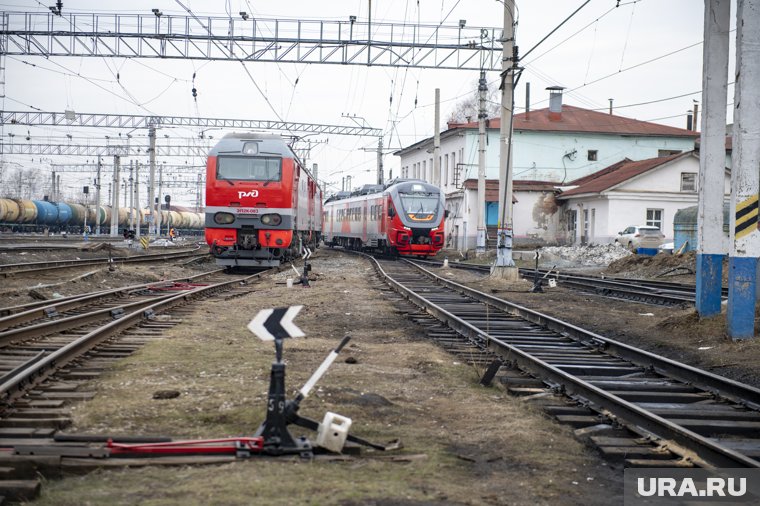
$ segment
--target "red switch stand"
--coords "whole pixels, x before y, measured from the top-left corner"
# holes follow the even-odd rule
[[[169,456],[193,455],[202,454],[233,455],[239,457],[247,457],[255,453],[261,453],[263,449],[263,437],[239,437],[218,439],[177,441],[157,443],[129,444],[114,443],[110,438],[105,447],[110,450],[111,456],[133,457],[142,455]]]

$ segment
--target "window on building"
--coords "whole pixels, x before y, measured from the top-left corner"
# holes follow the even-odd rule
[[[451,155],[450,175],[451,179],[449,180],[453,185],[455,180],[456,162],[456,152],[452,152]]]
[[[673,150],[661,149],[659,150],[658,151],[658,157],[665,157],[677,154],[679,154],[683,151],[679,150]]]
[[[598,159],[598,150],[588,150],[587,155],[587,160],[590,161],[597,161]]]
[[[697,173],[683,172],[681,175],[681,191],[688,192],[697,192]]]
[[[662,230],[662,225],[663,209],[647,209],[646,214],[646,226],[654,226]]]
[[[442,187],[448,184],[449,176],[449,156],[447,153],[444,157],[443,172],[443,176],[441,184]]]
[[[568,233],[568,238],[571,244],[575,244],[578,239],[577,236],[577,210],[567,210],[565,215],[566,221],[566,225]]]

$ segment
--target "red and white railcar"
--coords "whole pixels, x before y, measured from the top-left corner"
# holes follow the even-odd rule
[[[325,244],[342,246],[350,249],[375,251],[392,255],[426,257],[435,255],[444,246],[444,195],[439,188],[420,180],[395,180],[386,185],[372,185],[352,194],[339,194],[328,199],[324,204],[323,217],[323,232]]]

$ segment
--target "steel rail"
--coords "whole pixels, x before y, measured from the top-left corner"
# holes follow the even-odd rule
[[[132,292],[152,287],[171,284],[177,282],[183,282],[195,280],[212,274],[224,272],[221,268],[187,277],[157,282],[153,282],[105,290],[84,294],[78,294],[67,297],[30,303],[22,305],[4,308],[0,308],[0,330],[39,318],[44,317],[49,313],[74,309],[106,296],[117,297],[128,295]]]
[[[135,310],[150,306],[158,301],[174,297],[174,293],[167,294],[163,293],[144,300],[133,301],[127,304],[104,308],[76,315],[12,329],[0,332],[0,349],[12,343],[25,338],[43,336],[76,328],[111,317],[118,320],[127,310]]]
[[[156,313],[174,306],[189,302],[195,299],[215,293],[236,284],[246,284],[252,280],[260,277],[269,271],[264,271],[255,274],[195,289],[189,292],[173,296],[155,303],[140,310],[132,312],[97,329],[90,332],[30,365],[12,377],[5,379],[0,385],[0,402],[8,406],[17,398],[23,395],[25,391],[32,388],[51,376],[59,369],[70,363],[112,336],[137,324],[144,320],[153,318]]]
[[[44,272],[72,267],[79,267],[90,266],[114,263],[137,263],[154,261],[159,260],[169,260],[194,256],[201,256],[206,253],[198,253],[199,247],[192,250],[186,250],[169,253],[169,252],[159,254],[143,255],[132,257],[117,257],[90,259],[82,259],[64,260],[48,262],[37,262],[17,264],[8,264],[0,265],[0,276],[6,277],[18,274],[23,274]]]
[[[659,288],[655,291],[622,282],[574,276],[560,275],[558,282],[570,287],[574,287],[582,291],[593,293],[604,296],[609,296],[643,302],[649,302],[661,305],[673,305],[694,304],[694,295],[687,296],[663,293]],[[519,272],[525,278],[529,280],[533,273],[526,269]]]
[[[551,275],[561,284],[599,295],[625,299],[662,305],[673,305],[694,304],[695,298],[693,285],[681,285],[670,282],[665,282],[660,286],[658,281],[650,281],[637,279],[602,277],[564,273],[558,273]],[[482,272],[490,272],[490,266],[458,262],[451,262],[448,267]],[[535,273],[535,269],[519,268],[520,275],[531,281]],[[416,264],[441,265],[440,261],[433,261],[413,260]],[[542,277],[548,273],[557,271],[538,269],[539,273]]]
[[[390,285],[411,301],[467,338],[480,347],[495,351],[506,360],[511,361],[545,381],[560,385],[566,393],[589,402],[596,411],[614,416],[631,427],[667,440],[680,448],[669,446],[673,451],[689,458],[706,467],[760,467],[760,462],[714,442],[696,433],[591,384],[523,351],[516,347],[493,338],[488,334],[435,304],[390,277],[375,259],[371,259],[376,269]],[[669,371],[680,372],[683,377],[702,378],[718,393],[733,397],[739,392],[747,394],[743,403],[748,405],[747,396],[754,404],[760,397],[760,390],[691,367],[602,337],[556,319],[488,295],[439,277],[418,265],[406,262],[439,284],[515,315],[575,339],[591,347],[607,346],[606,352],[618,350],[642,358],[653,367],[658,368],[667,376]]]
[[[600,335],[555,318],[487,294],[458,283],[440,277],[426,269],[408,262],[434,279],[438,283],[516,316],[559,333],[590,347],[603,349],[607,353],[629,361],[644,368],[651,368],[659,373],[699,387],[712,393],[749,406],[756,410],[760,410],[760,389],[660,356]]]

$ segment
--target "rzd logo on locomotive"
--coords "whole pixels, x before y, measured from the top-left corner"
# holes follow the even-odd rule
[[[241,191],[238,192],[238,196],[239,198],[248,197],[258,197],[259,193],[258,190],[252,190],[247,192]]]

